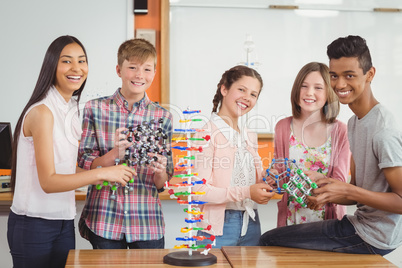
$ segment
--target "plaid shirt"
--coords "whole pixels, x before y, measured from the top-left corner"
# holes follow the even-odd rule
[[[123,187],[118,187],[115,200],[110,200],[111,188],[107,186],[98,191],[93,185],[89,186],[85,205],[79,223],[79,229],[82,236],[88,240],[88,228],[97,235],[110,240],[120,240],[125,239],[127,242],[157,240],[163,237],[165,229],[161,205],[156,186],[153,181],[153,171],[146,166],[140,166],[135,168],[139,177],[134,179],[134,191],[130,191]],[[146,94],[142,100],[134,104],[132,111],[128,108],[128,104],[118,89],[113,95],[89,101],[86,103],[83,116],[83,130],[78,157],[78,166],[89,170],[94,159],[105,154],[114,147],[114,138],[116,129],[122,127],[136,126],[144,121],[148,122],[153,118],[156,122],[161,118],[165,119],[161,126],[168,136],[168,149],[170,149],[172,134],[172,114],[155,103],[150,101]],[[167,156],[168,160],[167,171],[169,180],[173,173],[173,167],[172,156]]]

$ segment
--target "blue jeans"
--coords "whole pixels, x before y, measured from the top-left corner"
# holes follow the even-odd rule
[[[243,216],[244,212],[235,210],[225,210],[225,217],[223,231],[223,236],[216,236],[216,245],[212,248],[220,248],[223,246],[257,246],[261,233],[260,222],[257,209],[255,211],[255,222],[250,218],[246,234],[243,236],[241,236],[241,231],[243,223]],[[198,231],[196,235],[201,236],[210,237],[210,234],[202,231]],[[212,243],[210,240],[206,239],[202,241],[197,241],[197,245],[204,244],[208,244]]]
[[[271,230],[263,234],[260,239],[260,246],[279,246],[319,250],[336,252],[362,254],[374,254],[385,255],[393,251],[393,249],[389,250],[378,249],[365,242],[357,235],[354,227],[347,218],[345,215],[342,220],[328,220],[281,227]]]
[[[33,267],[44,268],[64,267],[66,262],[67,257],[69,250],[75,248],[75,243],[74,220],[49,220],[21,215],[17,215],[11,211],[9,215],[8,222],[7,238],[13,261],[13,267],[18,268]]]
[[[112,240],[101,237],[95,234],[91,231],[89,233],[89,240],[94,250],[95,249],[128,249],[126,248],[133,249],[163,249],[164,247],[164,237],[158,240],[141,241],[137,241],[129,243],[124,239],[122,240]]]

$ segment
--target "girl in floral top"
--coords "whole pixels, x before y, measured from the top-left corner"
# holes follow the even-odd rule
[[[292,116],[279,121],[275,128],[275,158],[286,158],[295,159],[298,166],[314,181],[320,178],[329,177],[345,182],[349,172],[350,162],[350,153],[345,124],[335,119],[339,113],[340,105],[337,97],[330,85],[330,77],[328,68],[324,63],[312,62],[305,65],[299,72],[294,82],[291,94]],[[290,199],[288,194],[284,194],[282,199],[278,204],[278,227],[282,226],[336,218],[341,219],[346,212],[345,207],[333,204],[329,204],[317,210],[312,210],[308,208],[304,208],[298,203]],[[287,181],[281,180],[280,186]]]

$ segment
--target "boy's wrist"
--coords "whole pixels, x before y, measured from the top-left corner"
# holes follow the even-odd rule
[[[115,159],[119,158],[118,157],[118,152],[116,155],[116,150],[113,149],[106,153],[105,155],[95,158],[91,165],[91,169],[93,169],[97,167],[97,166],[101,166],[106,167],[115,165]]]
[[[157,189],[158,193],[161,193],[165,191],[165,187],[163,185],[161,188]]]
[[[117,147],[114,147],[112,150],[107,153],[110,156],[109,163],[111,159],[112,159],[114,163],[115,158],[116,159],[119,158],[119,151]]]
[[[108,166],[116,165],[116,164],[115,160],[118,159],[122,160],[119,157],[119,153],[117,148],[115,147],[103,156],[101,157],[104,157],[104,162],[105,160]]]
[[[159,176],[155,174],[154,175],[154,183],[157,188],[158,189],[163,188],[165,184],[168,180],[168,178],[169,178],[167,173],[165,172],[159,175]]]

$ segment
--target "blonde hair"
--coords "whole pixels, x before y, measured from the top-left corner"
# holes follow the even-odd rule
[[[131,39],[122,43],[119,48],[117,57],[118,59],[118,65],[121,66],[125,60],[133,59],[138,61],[142,64],[150,58],[154,58],[155,67],[157,62],[157,55],[155,47],[151,43],[144,39]]]

